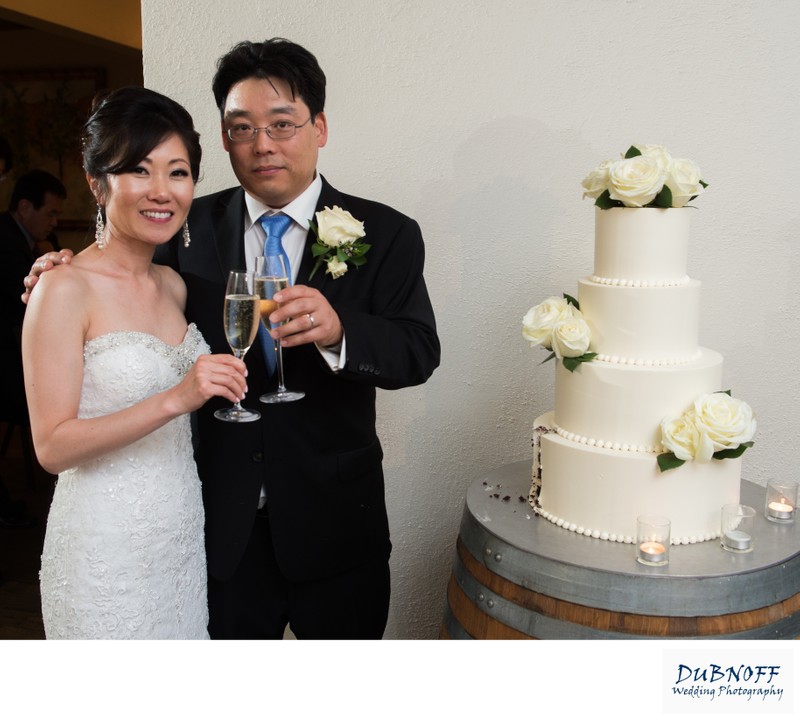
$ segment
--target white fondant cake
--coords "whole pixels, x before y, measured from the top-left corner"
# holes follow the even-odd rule
[[[539,515],[572,531],[612,541],[634,542],[638,515],[655,514],[670,518],[673,543],[693,543],[719,537],[721,505],[739,501],[741,458],[688,462],[661,472],[656,458],[664,451],[661,424],[666,417],[681,416],[701,395],[722,392],[722,355],[698,345],[700,282],[687,277],[689,208],[624,208],[595,209],[595,249],[593,274],[579,281],[577,302],[589,332],[591,358],[585,358],[571,371],[564,364],[565,353],[557,353],[554,410],[534,422],[534,478],[530,503]],[[555,337],[550,345],[534,336],[525,337],[556,350]]]

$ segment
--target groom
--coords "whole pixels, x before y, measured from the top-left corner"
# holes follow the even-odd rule
[[[224,403],[210,402],[196,414],[196,458],[204,495],[209,582],[210,631],[212,638],[281,638],[288,622],[298,638],[381,638],[387,620],[390,586],[388,561],[391,548],[384,496],[381,446],[375,430],[375,388],[394,389],[425,383],[439,363],[440,348],[432,309],[423,276],[424,246],[418,223],[385,205],[341,193],[316,172],[318,152],[326,144],[325,77],[314,56],[301,46],[279,38],[259,43],[241,42],[219,60],[212,91],[221,114],[222,141],[240,186],[196,200],[189,216],[190,248],[179,237],[157,251],[156,260],[178,269],[188,286],[187,318],[197,324],[214,352],[229,352],[221,319],[227,271],[252,266],[255,256],[263,254],[265,234],[259,218],[276,210],[291,219],[283,239],[295,284],[282,293],[271,323],[287,322],[272,333],[282,343],[286,386],[306,393],[301,401],[272,405],[258,404],[258,396],[277,385],[266,364],[271,342],[254,344],[247,356],[249,394],[243,405],[260,409],[261,421],[235,424],[215,420],[212,413]],[[366,263],[334,278],[323,265],[312,275],[315,212],[338,206],[363,223]]]

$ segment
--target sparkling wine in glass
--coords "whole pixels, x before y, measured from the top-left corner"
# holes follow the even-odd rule
[[[256,337],[259,321],[258,303],[260,298],[254,293],[254,275],[252,271],[233,270],[229,274],[224,303],[224,315],[223,320],[226,337],[234,355],[242,360]],[[244,408],[237,400],[233,407],[216,411],[213,415],[218,419],[229,422],[248,422],[257,420],[262,416],[258,411]]]
[[[280,291],[289,287],[289,277],[283,256],[279,255],[269,255],[256,257],[255,284],[256,292],[260,299],[260,310],[261,320],[267,330],[271,327],[269,316],[278,306],[277,302],[273,300],[274,295]],[[304,391],[294,391],[285,389],[282,350],[280,343],[276,341],[275,346],[278,387],[276,391],[262,395],[259,400],[265,403],[278,403],[299,400],[305,396]]]

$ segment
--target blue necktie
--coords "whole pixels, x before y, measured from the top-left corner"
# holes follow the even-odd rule
[[[266,235],[264,247],[264,256],[273,255],[281,255],[284,259],[290,284],[292,276],[289,260],[281,241],[282,238],[286,231],[292,223],[292,219],[285,215],[265,215],[260,218],[260,223],[265,231]]]
[[[282,237],[293,221],[288,215],[263,215],[259,221],[266,233],[264,248],[264,256],[273,255],[279,255],[283,256],[290,284],[292,278],[289,260],[281,241]],[[262,323],[259,328],[258,335],[265,357],[268,375],[272,376],[276,369],[276,356],[275,343]]]

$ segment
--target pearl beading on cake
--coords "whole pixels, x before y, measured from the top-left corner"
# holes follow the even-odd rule
[[[556,425],[555,430],[558,435],[567,440],[592,447],[617,451],[645,453],[660,453],[664,451],[662,446],[657,446],[630,444],[591,438],[567,431],[561,427]]]
[[[692,363],[701,357],[701,351],[699,350],[690,356],[666,358],[655,359],[651,358],[630,358],[621,356],[604,354],[598,354],[595,358],[595,360],[618,365],[628,365],[644,367],[667,367]]]
[[[631,544],[635,543],[635,537],[586,528],[560,518],[541,508],[535,509],[537,514],[557,526],[569,531],[592,538],[614,542]],[[686,536],[670,538],[670,545],[689,545],[719,538],[719,532],[708,531]]]
[[[665,287],[671,287],[687,285],[691,280],[688,275],[678,279],[650,280],[636,280],[612,278],[608,278],[592,274],[589,276],[589,280],[597,284],[613,286],[638,288]]]

